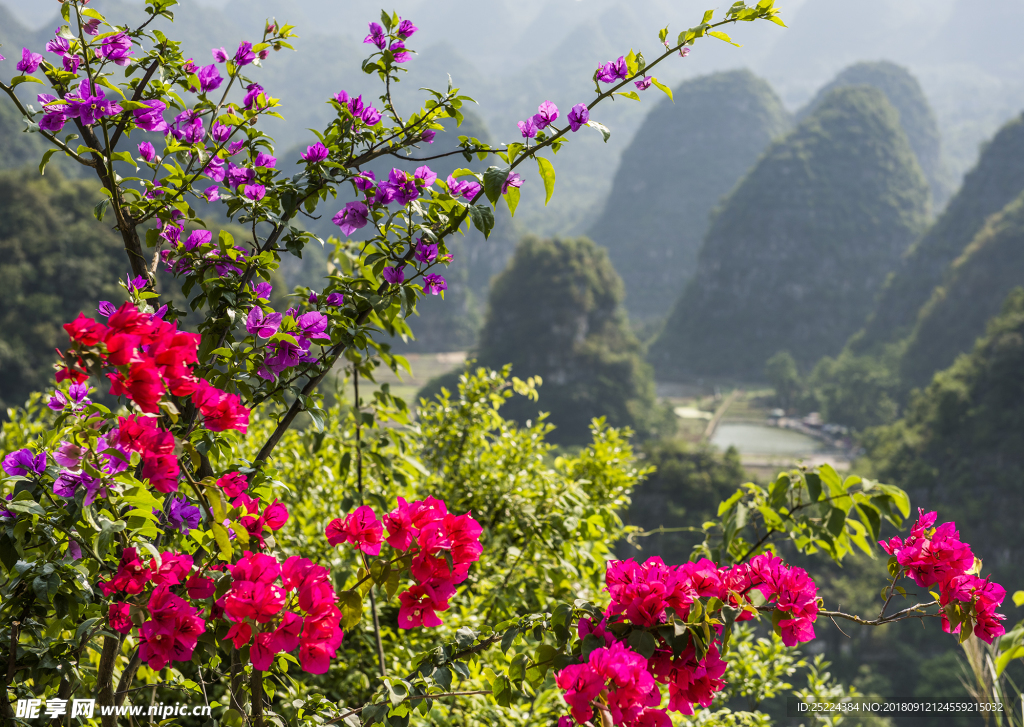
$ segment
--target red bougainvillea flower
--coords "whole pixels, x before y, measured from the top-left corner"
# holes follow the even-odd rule
[[[403,629],[410,629],[422,626],[427,627],[434,627],[442,625],[442,621],[435,612],[448,610],[449,606],[448,599],[455,593],[455,587],[443,584],[436,587],[429,585],[414,585],[407,590],[399,594],[400,607],[398,617],[398,626]]]
[[[377,518],[372,508],[368,506],[361,506],[343,520],[337,519],[330,522],[326,529],[327,540],[332,546],[347,542],[351,543],[365,553],[374,556],[379,555],[383,536],[383,525]]]

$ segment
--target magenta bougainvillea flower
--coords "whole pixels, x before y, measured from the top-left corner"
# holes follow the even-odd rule
[[[306,152],[301,155],[301,158],[308,163],[316,163],[326,160],[329,154],[329,151],[325,145],[320,142],[316,142],[316,143],[306,148]]]
[[[222,85],[223,79],[219,74],[215,64],[210,64],[199,69],[197,75],[200,82],[200,91],[204,93],[218,89]],[[195,91],[194,87],[190,90]]]
[[[252,43],[244,40],[239,46],[236,52],[233,60],[238,67],[243,67],[250,64],[255,60],[256,56],[252,49]]]
[[[266,339],[271,338],[278,330],[282,322],[283,314],[278,312],[267,314],[258,306],[252,308],[249,312],[246,321],[246,329],[248,333]]]
[[[628,68],[626,63],[624,57],[620,56],[616,61],[612,61],[604,64],[600,67],[597,74],[598,80],[605,83],[612,83],[618,80],[624,80],[628,75]]]
[[[366,205],[361,202],[354,201],[346,204],[345,208],[338,212],[333,219],[334,224],[338,226],[345,235],[349,235],[367,225],[368,219],[369,211]]]
[[[523,138],[536,138],[537,130],[536,122],[531,118],[523,121],[519,121],[517,125],[521,132]]]
[[[369,33],[364,39],[363,43],[373,44],[382,52],[387,46],[387,38],[381,25],[372,21],[369,25]]]
[[[111,61],[120,66],[125,66],[130,62],[132,46],[131,40],[125,33],[118,33],[102,40],[100,48],[96,50],[97,56]]]
[[[567,116],[571,130],[575,133],[580,128],[588,123],[589,119],[589,110],[587,106],[583,104],[574,105]]]
[[[428,274],[424,276],[424,292],[431,295],[437,295],[446,290],[447,286],[446,280],[440,274]]]
[[[382,274],[386,282],[395,285],[401,284],[404,280],[404,266],[387,266],[383,268]]]
[[[22,60],[16,64],[16,69],[26,74],[34,73],[37,70],[43,59],[41,54],[32,53],[29,49],[23,47]]]
[[[438,245],[424,242],[422,238],[418,238],[416,247],[415,258],[418,262],[426,264],[432,263],[437,259],[438,251]]]
[[[397,30],[397,35],[404,39],[411,37],[418,29],[410,20],[401,20]]]
[[[509,174],[505,181],[503,183],[501,189],[501,194],[503,195],[507,193],[509,189],[513,187],[518,188],[522,186],[524,179],[517,173],[514,172]]]

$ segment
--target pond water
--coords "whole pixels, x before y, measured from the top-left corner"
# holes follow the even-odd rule
[[[800,432],[763,425],[744,423],[723,423],[716,428],[711,440],[712,444],[723,450],[733,445],[742,454],[799,455],[817,453],[826,450],[825,445],[817,440]]]

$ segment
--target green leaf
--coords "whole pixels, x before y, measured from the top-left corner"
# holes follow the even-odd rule
[[[846,512],[839,508],[831,508],[829,516],[826,524],[826,528],[833,536],[838,537],[843,531],[846,518]]]
[[[545,207],[552,197],[555,185],[556,177],[553,165],[550,161],[543,157],[537,156],[538,170],[544,184],[546,194]]]
[[[728,511],[743,497],[744,491],[742,490],[738,490],[726,500],[721,502],[718,507],[717,516],[720,517]]]
[[[230,563],[232,557],[233,549],[228,532],[220,523],[214,522],[211,525],[220,554],[220,559]]]
[[[518,205],[520,197],[520,189],[517,187],[510,186],[504,196],[506,202],[510,211],[510,215],[514,217],[515,211]]]
[[[23,75],[12,78],[11,83],[11,87],[12,89],[25,82],[32,82],[42,84],[44,83],[39,79],[29,75]]]
[[[658,81],[656,77],[650,77],[653,84],[668,96],[674,103],[674,99],[672,90],[667,86]]]
[[[488,238],[490,233],[494,227],[495,221],[493,210],[489,206],[483,205],[471,205],[469,208],[470,215],[473,225],[484,234],[485,238]]]
[[[807,473],[806,480],[809,496],[811,502],[817,502],[820,498],[822,490],[821,477],[816,473]]]
[[[501,190],[511,171],[511,167],[503,167],[491,166],[484,172],[484,184],[485,194],[492,204],[496,204],[501,195]]]
[[[93,9],[89,8],[82,8],[80,11],[81,15],[105,22],[105,18],[97,11]]]
[[[638,94],[634,91],[630,91],[628,92],[617,92],[613,95],[620,96],[632,99],[637,101],[641,100]]]
[[[592,120],[587,122],[587,125],[597,130],[603,135],[603,140],[606,144],[610,137],[611,133],[609,129],[601,123]]]
[[[342,624],[343,630],[347,631],[354,627],[361,621],[363,613],[362,600],[358,592],[350,590],[339,593],[339,604],[344,615]]]
[[[111,159],[124,162],[130,164],[138,170],[138,166],[135,161],[130,152],[123,151],[121,152],[116,152],[111,155]]]
[[[653,635],[647,631],[641,630],[634,630],[630,635],[628,639],[629,646],[635,651],[648,659],[653,655],[657,647],[657,643]]]
[[[711,21],[714,15],[714,9],[705,11],[704,16],[703,14],[702,25]]]
[[[45,175],[45,168],[49,162],[51,158],[58,150],[52,148],[46,150],[43,155],[42,159],[39,165],[39,169],[40,175]]]
[[[625,58],[629,75],[632,76],[636,74],[639,68],[636,55],[632,49],[631,49],[629,53]]]
[[[725,33],[720,31],[714,30],[710,30],[707,34],[713,37],[717,38],[734,46],[738,48],[742,46],[732,41],[730,37]]]
[[[100,76],[96,78],[95,82],[112,90],[119,94],[123,100],[125,97],[124,93],[115,85],[111,83],[107,77],[104,76]]]
[[[1015,606],[1020,607],[1024,606],[1024,591],[1016,591],[1012,597]]]
[[[14,541],[5,533],[0,533],[0,564],[1,562],[9,573],[12,570],[17,562],[18,558],[18,553]]]
[[[43,516],[46,512],[39,503],[31,500],[17,500],[6,503],[5,508],[11,511]]]

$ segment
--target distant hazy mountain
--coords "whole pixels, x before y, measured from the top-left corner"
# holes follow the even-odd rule
[[[941,140],[935,117],[917,80],[907,69],[887,61],[857,63],[845,69],[821,89],[815,96],[796,116],[801,120],[814,111],[831,90],[837,87],[864,84],[880,89],[900,114],[900,121],[932,191],[933,209],[941,209],[952,194],[952,179],[942,157]]]
[[[693,274],[712,208],[730,191],[772,141],[790,128],[790,116],[768,84],[747,70],[713,74],[681,83],[674,91],[676,103],[664,98],[651,112],[624,153],[610,193],[588,235],[606,248],[626,287],[626,305],[632,319],[647,320],[663,317]]]
[[[1024,115],[1008,123],[984,146],[978,163],[966,176],[962,186],[943,212],[922,237],[908,252],[884,287],[862,332],[851,340],[850,347],[856,354],[877,353],[883,345],[903,340],[912,331],[921,308],[926,303],[952,263],[960,257],[989,216],[1000,211],[1024,190]],[[974,336],[982,334],[979,328]]]
[[[875,295],[902,254],[925,226],[928,187],[895,110],[880,91],[867,85],[834,89],[801,125],[770,148],[717,211],[708,232],[695,274],[671,313],[649,356],[661,378],[672,380],[699,377],[760,379],[766,359],[781,350],[789,350],[800,364],[811,365],[824,355],[834,355],[867,315]]]

